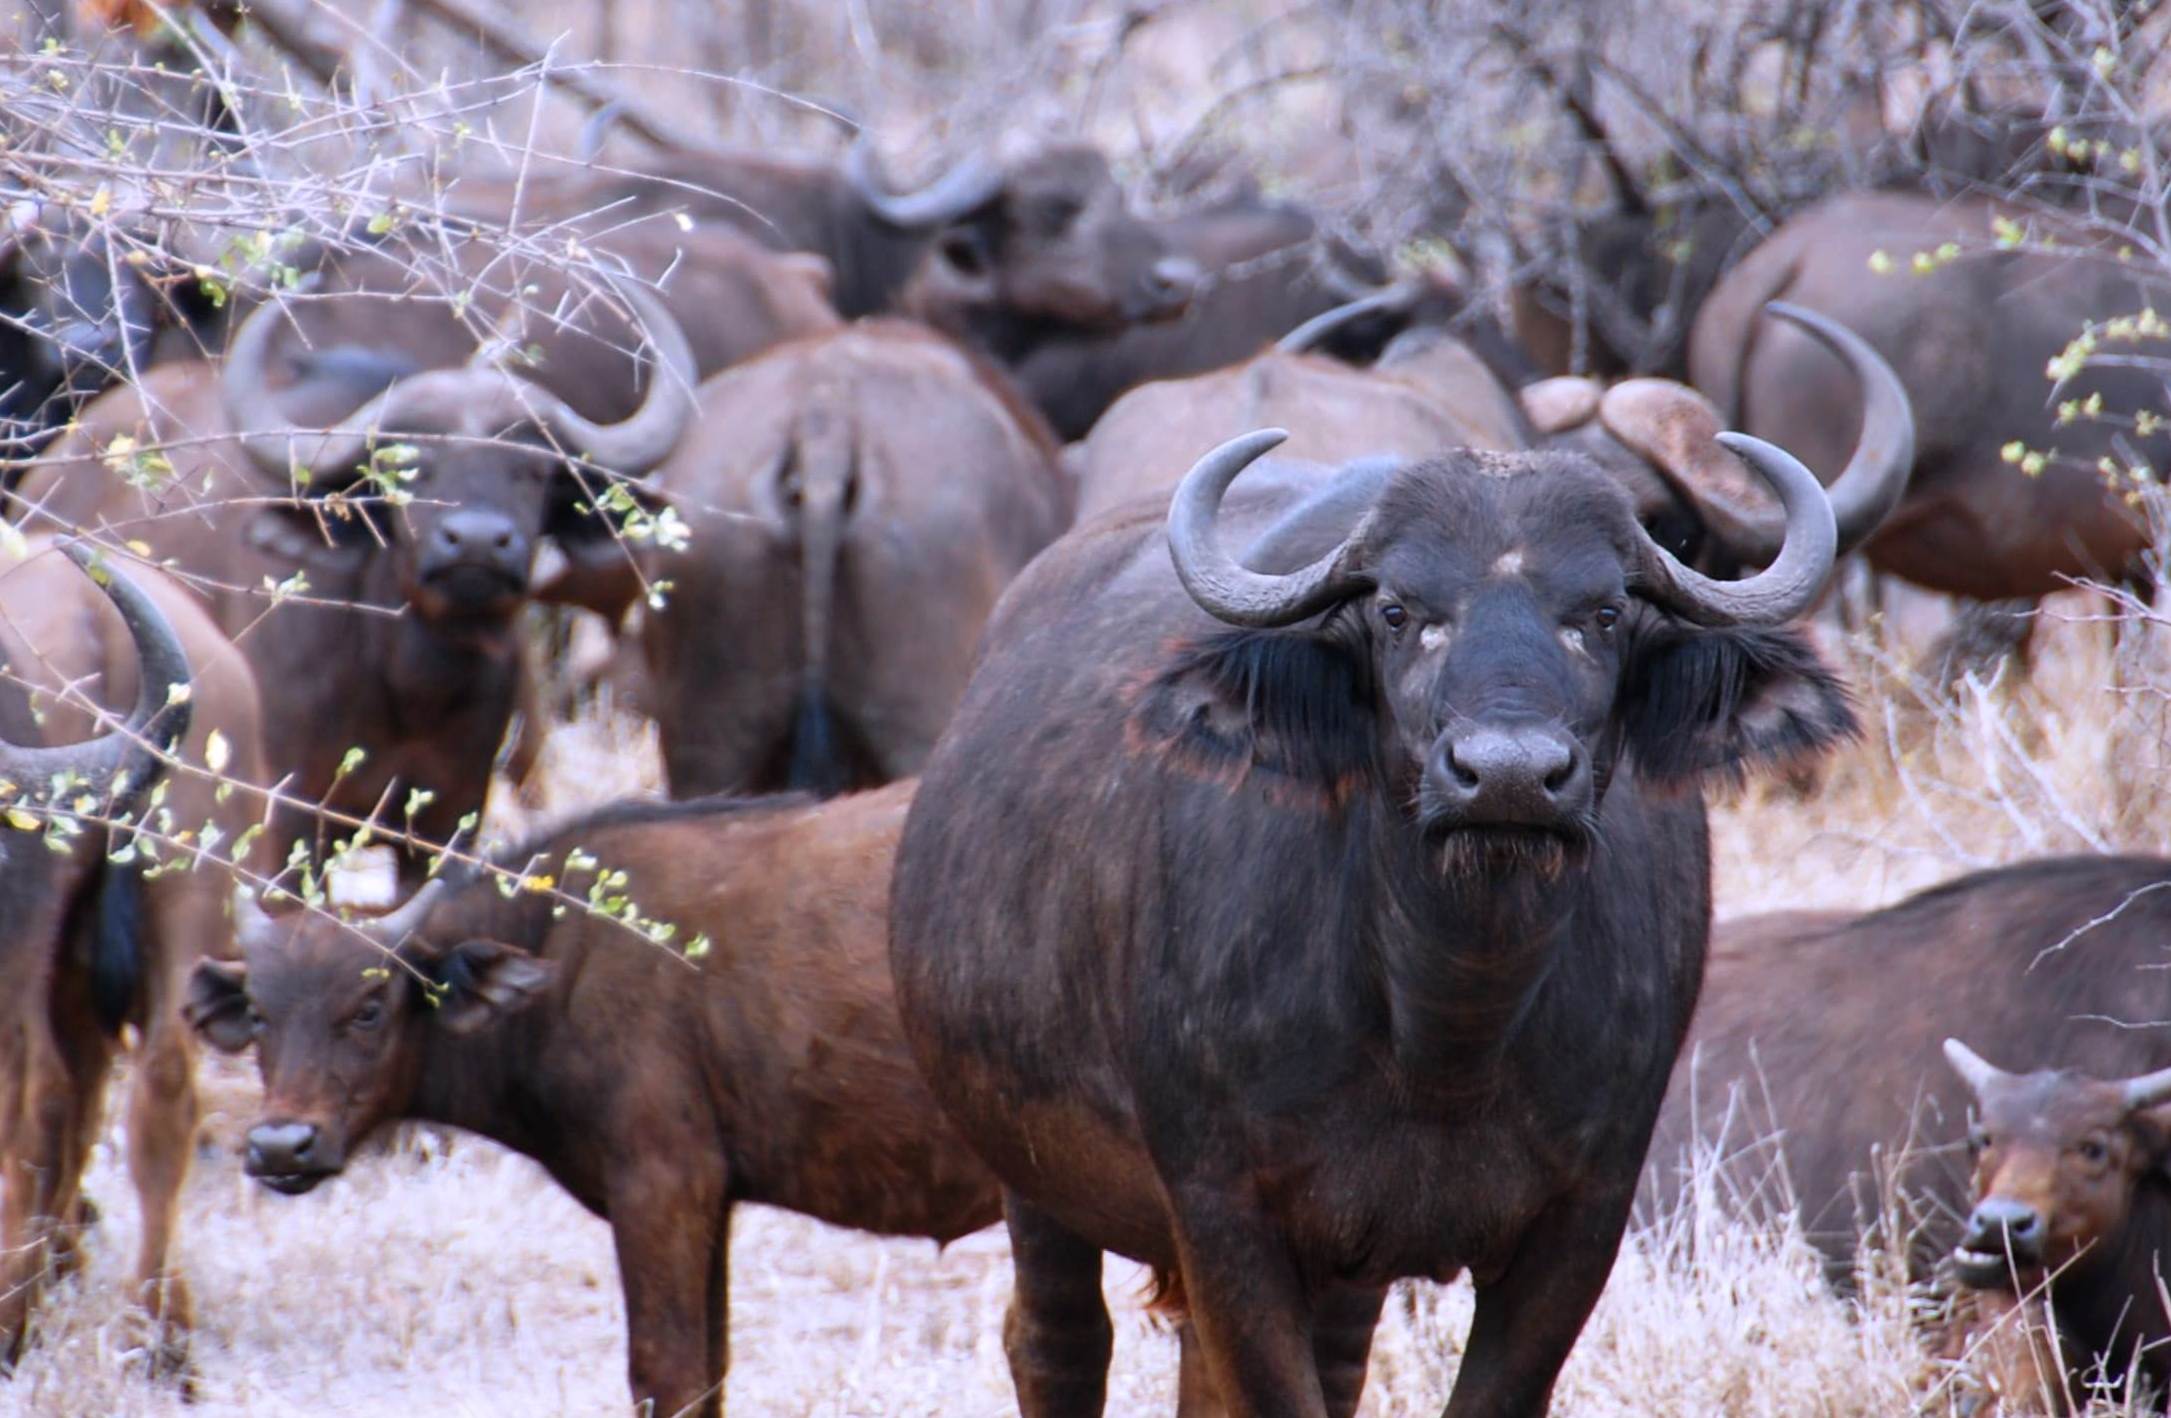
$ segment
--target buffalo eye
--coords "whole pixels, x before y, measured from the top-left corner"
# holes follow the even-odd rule
[[[1403,606],[1393,603],[1386,603],[1381,606],[1380,611],[1381,618],[1390,630],[1400,632],[1408,623],[1408,614]]]
[[[363,1003],[349,1018],[348,1027],[358,1031],[374,1030],[380,1024],[383,1014],[383,1006],[381,1000],[371,999]]]
[[[1594,615],[1595,624],[1603,631],[1609,631],[1615,627],[1621,618],[1621,610],[1618,606],[1607,605],[1599,608]]]
[[[1979,1154],[1989,1149],[1993,1140],[1992,1135],[1986,1130],[1978,1128],[1971,1131],[1968,1140],[1968,1145],[1971,1153]]]
[[[2080,1141],[2075,1150],[2082,1161],[2090,1165],[2098,1165],[2105,1161],[2109,1152],[2101,1140],[2094,1138],[2088,1138]]]

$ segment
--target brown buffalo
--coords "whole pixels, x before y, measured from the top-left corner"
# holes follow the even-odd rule
[[[223,372],[201,364],[158,368],[138,387],[105,396],[22,484],[32,524],[92,527],[149,545],[200,592],[249,657],[265,700],[266,763],[297,798],[443,842],[484,801],[491,764],[524,689],[516,613],[532,594],[572,597],[578,588],[532,587],[529,561],[547,535],[577,564],[617,556],[616,523],[590,510],[612,476],[644,473],[667,455],[691,414],[690,359],[673,321],[651,298],[627,288],[655,357],[646,399],[616,424],[592,423],[530,381],[481,364],[416,374],[357,407],[296,412],[311,389],[274,390],[265,370],[282,312],[267,305],[244,322]],[[308,811],[283,808],[272,824],[279,848],[318,829]]]
[[[1155,454],[1174,428],[1200,448],[1259,423],[1281,424],[1295,430],[1277,467],[1302,479],[1296,464],[1316,464],[1314,477],[1342,465],[1343,502],[1352,508],[1369,501],[1400,462],[1441,447],[1571,451],[1595,461],[1630,493],[1640,522],[1666,549],[1705,569],[1728,575],[1771,561],[1783,533],[1784,515],[1714,440],[1722,425],[1715,410],[1696,391],[1670,380],[1633,379],[1608,387],[1589,379],[1542,380],[1512,395],[1469,346],[1435,325],[1419,325],[1394,338],[1375,365],[1360,370],[1304,351],[1351,316],[1393,297],[1381,295],[1332,311],[1285,338],[1278,349],[1214,374],[1142,386],[1117,402],[1085,442],[1065,455],[1077,479],[1081,519],[1169,488],[1167,464]],[[1830,492],[1842,550],[1853,548],[1888,514],[1902,487],[1886,474],[1909,463],[1908,409],[1893,374],[1861,340],[1824,318],[1783,305],[1777,312],[1835,351],[1868,394],[1873,413]]]
[[[125,1025],[139,1036],[127,1124],[127,1160],[143,1214],[135,1293],[155,1325],[148,1349],[156,1369],[178,1369],[185,1360],[191,1312],[188,1290],[169,1260],[179,1195],[193,1151],[196,1116],[192,1044],[178,1012],[188,972],[201,952],[225,948],[232,938],[225,862],[258,863],[242,836],[258,804],[239,793],[222,802],[202,771],[208,759],[241,779],[256,774],[254,682],[245,663],[187,592],[147,568],[97,570],[106,597],[56,553],[40,552],[0,570],[0,722],[0,773],[12,802],[0,845],[0,892],[9,925],[0,958],[0,1242],[0,1370],[16,1359],[40,1294],[54,1276],[75,1266],[84,1211],[79,1182],[99,1125],[107,1074]],[[59,853],[38,840],[39,824],[17,816],[28,795],[48,795],[55,774],[73,774],[93,800],[111,797],[101,813],[148,823],[163,842],[90,826]],[[164,794],[147,810],[144,800],[170,752],[196,770],[168,778]],[[68,554],[88,568],[89,553],[74,546]]]
[[[2141,311],[2151,286],[2101,248],[2052,223],[2047,231],[2066,251],[1993,250],[1993,220],[2045,223],[1974,198],[1950,201],[1886,191],[1835,197],[1790,220],[1727,275],[1698,315],[1691,346],[1691,377],[1733,424],[1795,448],[1821,478],[1836,475],[1860,414],[1843,365],[1802,334],[1758,318],[1765,302],[1779,297],[1857,330],[1898,372],[1919,420],[1915,470],[1903,503],[1865,550],[1872,565],[1931,589],[1980,600],[2041,596],[2077,577],[2120,578],[2140,575],[2147,525],[2107,483],[2098,459],[2164,468],[2171,434],[2145,435],[2129,426],[2134,412],[2158,407],[2162,382],[2143,369],[2094,364],[2054,387],[2045,367],[2089,326]],[[2014,443],[2055,456],[2032,477],[2002,455]],[[2101,416],[2060,423],[2060,404],[2102,400]],[[1934,254],[1948,242],[1962,248],[1954,260]],[[1929,271],[1916,271],[1916,256],[1928,255]]]
[[[255,1042],[265,1086],[264,1116],[248,1133],[246,1170],[271,1189],[299,1194],[340,1172],[370,1133],[400,1118],[427,1119],[479,1132],[537,1159],[579,1202],[611,1223],[626,1300],[632,1394],[658,1414],[718,1414],[727,1364],[730,1210],[741,1201],[781,1206],[835,1224],[946,1241],[993,1223],[1000,1211],[993,1180],[940,1117],[901,1038],[884,951],[890,863],[912,789],[902,785],[817,806],[790,800],[623,804],[566,826],[502,860],[513,873],[546,874],[575,901],[592,899],[600,870],[627,874],[604,893],[677,930],[670,947],[548,893],[500,891],[497,878],[432,885],[397,914],[357,930],[323,917],[255,924],[243,968],[207,962],[195,975],[188,1012],[212,1043],[233,1051]]]
[[[121,248],[78,216],[25,203],[11,209],[0,208],[0,453],[20,457],[76,413],[85,402],[126,373],[148,364],[162,303],[138,267],[125,262]]]
[[[1067,524],[1069,508],[1050,437],[1035,414],[962,348],[908,322],[867,321],[833,335],[786,345],[703,384],[697,397],[703,433],[688,439],[652,481],[680,509],[692,532],[685,549],[652,554],[649,572],[671,586],[664,606],[643,621],[651,706],[660,724],[666,771],[674,796],[801,786],[829,791],[914,774],[965,684],[979,628],[1012,575]]]
[[[1610,1271],[1667,1076],[1695,1002],[1708,924],[1709,862],[1700,781],[1818,752],[1852,726],[1843,691],[1797,633],[1778,628],[1812,603],[1833,564],[1835,523],[1814,477],[1776,448],[1739,438],[1733,445],[1782,491],[1789,535],[1769,568],[1740,583],[1703,578],[1649,539],[1611,479],[1575,454],[1450,452],[1400,465],[1356,516],[1309,524],[1288,489],[1222,506],[1232,480],[1283,436],[1267,429],[1212,450],[1179,484],[1170,503],[1088,521],[1026,569],[989,624],[971,685],[928,764],[900,845],[892,903],[892,961],[907,1035],[942,1106],[1002,1180],[1017,1277],[1004,1337],[1023,1413],[1099,1412],[1111,1340],[1099,1279],[1105,1249],[1155,1266],[1200,1341],[1188,1401],[1311,1418],[1355,1411],[1381,1295],[1398,1277],[1473,1274],[1478,1308],[1448,1414],[1538,1415]],[[1285,522],[1273,553],[1233,554],[1278,517]]]
[[[399,231],[370,247],[325,255],[303,291],[286,298],[294,319],[281,328],[267,355],[267,376],[275,387],[337,379],[356,403],[396,376],[469,363],[481,345],[502,344],[515,353],[522,373],[587,419],[606,422],[629,418],[644,398],[638,326],[605,296],[610,284],[568,268],[574,260],[599,262],[648,286],[681,328],[696,377],[705,377],[783,341],[832,329],[841,322],[829,302],[831,273],[820,257],[771,251],[714,217],[681,228],[673,214],[605,213],[533,227],[469,231],[454,225],[423,225],[413,232]]]
[[[1754,917],[1719,927],[1700,1005],[1652,1146],[1653,1199],[1670,1206],[1691,1148],[1713,1148],[1762,1216],[1797,1209],[1805,1234],[1824,1251],[1834,1282],[1847,1285],[1863,1238],[1905,1250],[1921,1274],[1949,1263],[1969,1283],[1997,1285],[2054,1271],[2048,1292],[2069,1360],[2083,1369],[2102,1355],[2122,1374],[2138,1342],[2171,1335],[2152,1276],[2171,1210],[2161,1159],[2160,1119],[2125,1107],[2119,1086],[2087,1079],[2130,1079],[2163,1066],[2168,1052],[2155,1023],[2171,1016],[2163,968],[2171,922],[2171,860],[2093,856],[2041,860],[1966,876],[1879,911]],[[2005,1058],[2061,1069],[2019,1077],[1975,1070],[1974,1085],[1941,1058],[1942,1040],[1964,1036]],[[2071,1177],[2077,1206],[2050,1199],[2049,1163]],[[2159,1344],[2143,1364],[2159,1388],[2169,1377]],[[1982,1119],[1980,1158],[1969,1158],[1970,1112]],[[2105,1242],[2082,1253],[2075,1242],[2086,1232]],[[2034,1207],[2034,1224],[2023,1224],[2020,1201]]]

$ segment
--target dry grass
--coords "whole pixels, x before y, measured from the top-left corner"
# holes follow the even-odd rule
[[[199,1309],[197,1402],[143,1381],[130,1363],[123,1299],[136,1218],[113,1136],[101,1145],[90,1180],[106,1215],[90,1239],[88,1268],[43,1311],[40,1338],[14,1382],[0,1386],[0,1412],[66,1415],[498,1414],[614,1411],[623,1401],[623,1326],[609,1235],[525,1161],[480,1140],[415,1129],[305,1199],[266,1195],[244,1181],[232,1152],[256,1091],[247,1065],[212,1060],[204,1147],[187,1197],[183,1252]],[[1887,665],[1913,652],[1849,649],[1869,679],[1865,705],[1880,734],[1831,766],[1817,795],[1802,800],[1785,786],[1753,788],[1716,815],[1721,909],[1880,903],[1965,866],[2112,839],[2119,813],[2105,767],[2115,703],[2104,627],[2062,618],[2045,624],[2032,685],[1910,722]],[[1750,1229],[1709,1201],[1663,1228],[1637,1230],[1562,1381],[1557,1411],[1599,1415],[1858,1415],[1952,1411],[1955,1374],[1926,1356],[1907,1319],[1911,1297],[1895,1286],[1872,1289],[1858,1317],[1827,1294],[1799,1238]],[[950,1247],[871,1239],[751,1206],[739,1214],[733,1281],[732,1410],[769,1415],[996,1414],[1012,1410],[998,1336],[1009,1271],[999,1229]],[[1393,1298],[1378,1339],[1366,1414],[1433,1414],[1450,1387],[1473,1302],[1469,1287],[1410,1284]],[[538,805],[519,812],[499,793],[501,831],[656,782],[653,736],[626,716],[601,716],[562,729],[548,749]],[[1167,1412],[1174,1402],[1175,1341],[1143,1313],[1141,1273],[1118,1261],[1106,1281],[1119,1332],[1110,1413]]]

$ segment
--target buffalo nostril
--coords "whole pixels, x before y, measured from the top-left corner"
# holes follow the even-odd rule
[[[1579,766],[1578,758],[1572,751],[1562,755],[1557,766],[1544,776],[1544,786],[1549,792],[1557,794],[1572,783]]]
[[[1447,764],[1456,782],[1464,788],[1475,789],[1480,785],[1481,779],[1479,772],[1473,767],[1465,763],[1458,754],[1454,745],[1450,745],[1447,754]]]

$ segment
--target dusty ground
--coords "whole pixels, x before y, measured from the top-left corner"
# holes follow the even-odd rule
[[[123,1284],[136,1223],[114,1136],[101,1144],[90,1184],[106,1215],[89,1240],[90,1265],[44,1312],[40,1339],[13,1383],[0,1384],[0,1413],[178,1415],[601,1413],[623,1404],[623,1328],[609,1235],[525,1161],[474,1138],[412,1132],[306,1198],[262,1194],[240,1176],[232,1144],[253,1103],[254,1075],[244,1063],[208,1064],[209,1121],[188,1200],[182,1251],[199,1306],[196,1402],[141,1380],[129,1360]],[[1874,905],[1976,863],[2115,840],[2161,845],[2149,813],[2121,826],[2106,767],[2114,709],[2102,626],[2056,623],[2027,690],[1924,720],[1855,641],[1874,734],[1804,799],[1784,785],[1755,788],[1716,815],[1722,912],[1814,904]],[[1875,1296],[1861,1325],[1825,1295],[1797,1245],[1705,1213],[1685,1232],[1636,1234],[1563,1381],[1558,1412],[1582,1414],[1859,1415],[1950,1411],[1951,1393],[1909,1335],[1903,1294]],[[751,1207],[739,1215],[734,1259],[732,1412],[787,1415],[998,1414],[1012,1409],[997,1333],[1009,1271],[999,1230],[951,1246],[875,1240]],[[1435,1414],[1451,1383],[1471,1300],[1466,1287],[1409,1286],[1392,1301],[1376,1352],[1368,1415]],[[539,814],[546,816],[653,781],[653,748],[646,735],[609,720],[577,725],[554,740]],[[1176,1346],[1142,1311],[1140,1273],[1115,1263],[1106,1283],[1119,1328],[1110,1413],[1166,1413],[1172,1405]]]

